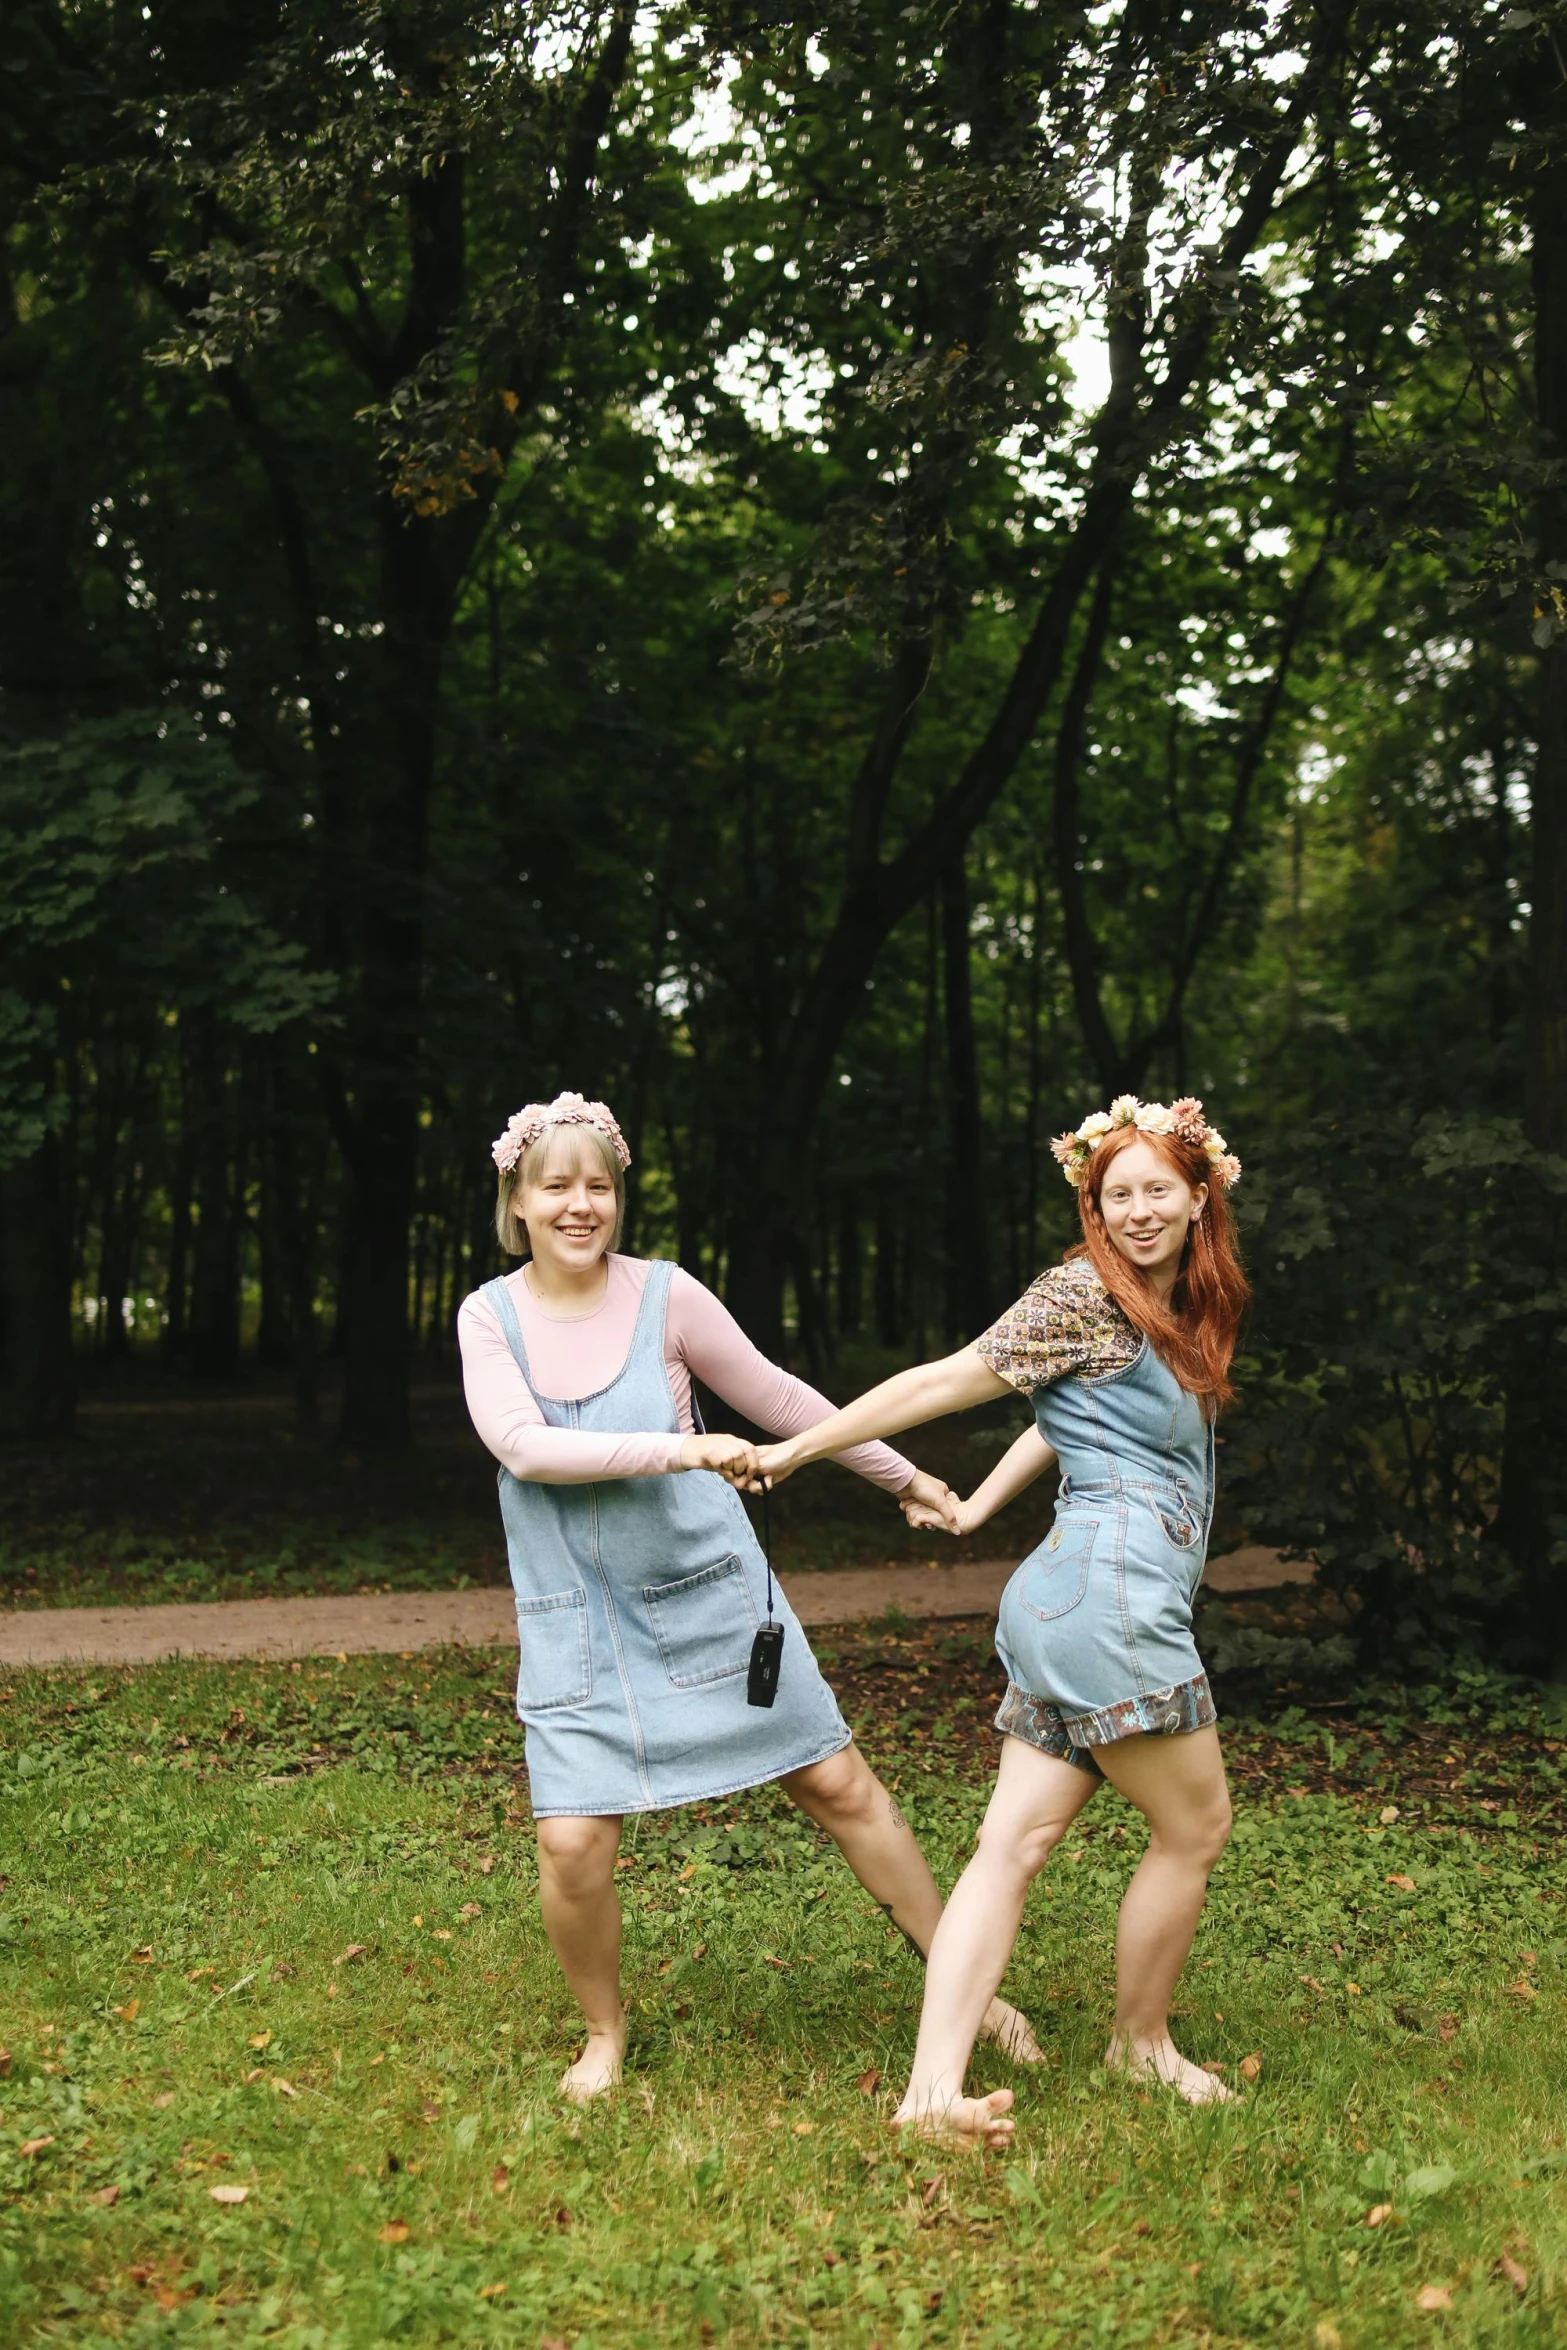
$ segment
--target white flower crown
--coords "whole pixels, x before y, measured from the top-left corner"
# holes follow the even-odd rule
[[[1206,1121],[1201,1100],[1186,1096],[1171,1105],[1141,1102],[1135,1095],[1125,1094],[1113,1100],[1108,1111],[1094,1112],[1076,1130],[1056,1137],[1050,1147],[1069,1183],[1076,1189],[1084,1183],[1093,1154],[1107,1135],[1119,1128],[1134,1127],[1149,1135],[1172,1135],[1204,1151],[1210,1163],[1213,1180],[1227,1191],[1240,1179],[1242,1168],[1239,1158],[1230,1153],[1224,1137]]]

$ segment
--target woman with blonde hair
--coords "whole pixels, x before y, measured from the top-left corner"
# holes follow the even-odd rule
[[[628,1148],[607,1105],[565,1093],[518,1111],[492,1149],[498,1172],[497,1231],[503,1249],[528,1261],[465,1299],[458,1318],[466,1397],[476,1430],[495,1458],[519,1627],[518,1703],[538,1835],[540,1898],[547,1933],[584,2018],[587,2044],[560,2084],[576,2100],[604,2094],[619,2078],[628,2030],[619,1972],[621,1921],[613,1874],[625,1814],[709,1801],[773,1780],[836,1841],[859,1881],[920,1951],[929,1950],[942,1900],[905,1818],[858,1751],[788,1601],[773,1583],[742,1504],[721,1471],[743,1480],[756,1456],[746,1439],[702,1431],[691,1392],[696,1379],[763,1428],[792,1435],[830,1414],[828,1400],[760,1355],[714,1295],[678,1267],[619,1254]],[[845,1464],[915,1508],[941,1508],[948,1489],[879,1443],[847,1450]],[[1001,2001],[989,2001],[975,2022],[1026,2060],[1039,2054],[1025,2021]],[[782,1628],[783,1647],[758,1685],[750,1669],[763,1619]]]
[[[1030,1882],[1105,1778],[1146,1817],[1151,1838],[1122,1903],[1116,1940],[1117,2006],[1105,2063],[1201,2103],[1228,2095],[1213,2074],[1186,2061],[1169,2036],[1168,2004],[1194,1938],[1209,1875],[1229,1835],[1230,1807],[1208,1682],[1192,1639],[1192,1601],[1202,1573],[1214,1499],[1214,1418],[1231,1393],[1229,1371],[1247,1293],[1226,1197],[1241,1168],[1191,1097],[1168,1106],[1124,1095],[1052,1146],[1077,1192],[1083,1240],[976,1341],[953,1356],[899,1374],[828,1419],[757,1456],[757,1478],[774,1480],[827,1453],[890,1435],[1016,1390],[1031,1396],[1036,1420],[967,1503],[914,1510],[915,1521],[970,1532],[1025,1487],[1057,1453],[1063,1470],[1052,1530],[1005,1588],[996,1643],[1008,1676],[998,1777],[973,1858],[955,1889],[933,1941],[913,2074],[896,2120],[914,2131],[999,2146],[1013,2134],[1011,2091],[966,2097],[963,2081],[981,2015],[1012,1954]]]

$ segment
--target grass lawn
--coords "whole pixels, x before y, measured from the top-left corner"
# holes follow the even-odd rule
[[[574,2116],[552,2094],[574,2027],[537,1921],[519,1742],[496,1657],[17,1677],[0,1694],[0,2341],[257,2344],[335,2350],[392,2342],[598,2346],[764,2341],[881,2344],[1541,2344],[1567,2333],[1567,1951],[1561,1902],[1562,1755],[1524,1704],[1411,1697],[1229,1730],[1239,1818],[1181,1994],[1185,2046],[1248,2085],[1239,2107],[1195,2113],[1102,2076],[1113,1909],[1141,1839],[1135,1816],[1102,1794],[1034,1897],[1009,1989],[1038,2022],[1049,2063],[1024,2074],[987,2055],[979,2077],[1018,2088],[1019,2142],[1005,2160],[900,2148],[882,2122],[911,2050],[921,1976],[822,1840],[769,1794],[642,1821],[622,1866],[634,2033],[627,2085],[605,2108]],[[978,1822],[993,1757],[985,1644],[970,1631],[846,1636],[830,1668],[870,1750],[950,1878]]]

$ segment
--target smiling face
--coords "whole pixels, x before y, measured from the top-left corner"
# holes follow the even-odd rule
[[[621,1197],[605,1151],[592,1131],[570,1126],[554,1128],[537,1146],[536,1164],[525,1165],[513,1196],[514,1212],[525,1226],[534,1263],[567,1276],[588,1272],[612,1245],[621,1210]]]
[[[1201,1214],[1209,1198],[1207,1185],[1191,1186],[1167,1157],[1148,1138],[1140,1136],[1112,1157],[1099,1190],[1099,1207],[1112,1245],[1127,1262],[1148,1276],[1156,1290],[1165,1295],[1173,1288],[1191,1225]]]

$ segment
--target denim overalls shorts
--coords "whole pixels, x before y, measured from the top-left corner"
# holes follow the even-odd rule
[[[1034,1391],[1038,1429],[1060,1457],[1061,1477],[1052,1532],[1018,1568],[1002,1595],[996,1646],[1010,1683],[996,1727],[1093,1771],[1092,1749],[1133,1734],[1189,1732],[1215,1721],[1214,1706],[1192,1633],[1192,1606],[1205,1561],[1215,1488],[1213,1425],[1146,1339],[1130,1367],[1098,1378],[1068,1377]]]
[[[780,1680],[773,1709],[751,1708],[745,1695],[753,1636],[766,1611],[766,1564],[738,1494],[714,1472],[698,1471],[566,1486],[518,1480],[502,1467],[498,1486],[517,1610],[520,1657],[517,1696],[535,1817],[619,1815],[718,1798],[817,1762],[845,1747],[852,1738],[795,1615],[774,1581],[774,1619],[786,1626]],[[665,1317],[672,1264],[655,1261],[646,1282],[627,1360],[616,1380],[594,1396],[573,1400],[546,1397],[534,1389],[520,1324],[503,1280],[482,1288],[548,1426],[616,1433],[680,1433],[664,1362]]]

